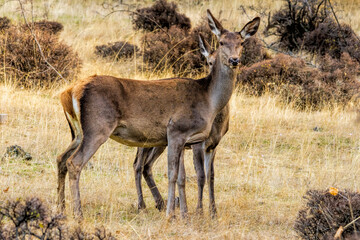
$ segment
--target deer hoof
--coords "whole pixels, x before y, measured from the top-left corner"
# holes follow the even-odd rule
[[[166,205],[164,201],[164,200],[161,199],[161,200],[156,203],[156,208],[160,211],[164,211],[165,209],[165,205]]]

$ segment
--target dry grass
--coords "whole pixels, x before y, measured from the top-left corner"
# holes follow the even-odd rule
[[[213,221],[208,218],[207,207],[203,218],[195,215],[197,192],[196,179],[190,150],[186,152],[187,192],[190,215],[188,222],[179,220],[167,223],[164,212],[159,213],[155,207],[149,190],[144,186],[144,192],[147,210],[137,215],[136,194],[132,164],[136,150],[110,140],[102,146],[91,160],[93,167],[82,172],[81,181],[81,194],[85,217],[84,228],[103,225],[121,239],[295,239],[294,221],[303,203],[302,196],[309,189],[324,189],[331,186],[343,189],[360,190],[359,176],[360,144],[358,127],[354,125],[355,113],[337,107],[319,112],[297,111],[289,106],[279,104],[276,98],[266,95],[259,98],[247,97],[241,93],[232,97],[230,130],[220,144],[215,164],[215,188],[219,219]],[[41,90],[16,90],[8,78],[0,86],[0,113],[9,113],[9,122],[0,126],[0,154],[5,153],[6,147],[17,144],[31,153],[34,159],[29,162],[8,159],[0,163],[0,200],[35,195],[43,199],[51,206],[55,206],[56,196],[56,157],[70,144],[70,133],[58,99],[61,89]],[[50,1],[49,19],[63,23],[64,31],[60,36],[79,53],[84,62],[82,77],[97,73],[146,79],[162,77],[138,70],[136,58],[130,62],[107,62],[94,57],[93,48],[100,43],[131,39],[135,42],[141,38],[131,29],[130,20],[126,14],[116,14],[104,19],[94,12],[103,10],[94,1],[69,0],[65,1]],[[196,5],[197,1],[187,1],[179,6],[180,10],[196,22],[201,17],[198,13],[210,7],[216,13],[223,9],[224,25],[232,29],[249,20],[236,9],[243,1],[221,1],[209,0]],[[166,157],[164,154],[154,166],[154,177],[165,199],[167,192],[167,174]],[[352,16],[360,16],[354,13],[356,0],[341,1],[344,8],[342,14],[359,34],[360,17],[352,17],[346,13],[353,12]],[[0,14],[13,18],[18,16],[16,2],[8,2],[0,10]],[[249,0],[247,4],[258,4],[264,7],[277,8],[281,2]],[[44,2],[36,1],[35,11],[40,17],[47,7]],[[205,207],[208,200],[205,190]],[[69,204],[66,212],[71,215]],[[316,126],[322,131],[313,131]],[[66,192],[69,203],[69,188]]]

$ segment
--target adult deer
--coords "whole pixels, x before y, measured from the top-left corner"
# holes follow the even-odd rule
[[[227,104],[217,115],[214,120],[210,134],[206,141],[201,143],[195,144],[190,147],[193,149],[193,160],[197,176],[198,192],[197,212],[202,212],[203,206],[202,202],[203,194],[203,190],[205,183],[205,175],[209,188],[209,196],[210,204],[209,204],[211,215],[214,216],[216,212],[214,193],[214,174],[213,161],[215,156],[216,148],[222,138],[228,130],[229,122],[229,104]],[[156,185],[152,175],[152,166],[165,149],[165,147],[154,147],[152,148],[138,148],[134,163],[135,179],[138,196],[138,209],[142,209],[146,208],[143,198],[141,183],[141,175],[143,174],[147,184],[151,191],[155,201],[156,206],[160,211],[164,205],[164,201]],[[217,52],[210,52],[210,47],[199,35],[199,45],[201,53],[205,56],[211,73],[216,58]],[[206,167],[206,175],[204,171],[204,162]]]
[[[168,175],[169,183],[166,216],[173,216],[175,208],[175,192],[176,182],[178,183],[181,215],[185,216],[187,209],[185,191],[185,172],[183,160],[183,154],[185,146],[205,141],[209,136],[215,117],[228,103],[234,89],[235,81],[235,70],[239,63],[239,59],[243,41],[257,32],[261,19],[256,18],[246,24],[240,32],[231,32],[223,28],[208,9],[207,14],[210,28],[220,42],[217,55],[213,69],[207,77],[198,80],[178,78],[164,80],[144,81],[118,78],[111,76],[92,76],[77,83],[71,87],[71,99],[72,107],[66,106],[69,102],[67,93],[61,95],[61,100],[67,119],[73,130],[73,140],[63,154],[58,157],[58,189],[59,203],[63,209],[65,205],[65,177],[68,171],[74,213],[75,217],[82,217],[79,186],[80,173],[84,166],[102,144],[109,138],[127,145],[146,148],[151,147],[168,146]]]

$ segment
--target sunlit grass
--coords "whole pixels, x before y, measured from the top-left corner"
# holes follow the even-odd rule
[[[208,218],[208,200],[206,187],[204,203],[205,209],[204,218],[195,214],[197,195],[196,176],[192,162],[192,152],[186,151],[187,193],[190,215],[188,221],[175,220],[167,223],[164,213],[156,210],[151,194],[144,181],[144,192],[147,210],[138,214],[136,207],[136,194],[132,164],[137,150],[110,140],[104,144],[90,161],[92,166],[84,170],[81,177],[81,195],[85,218],[84,227],[103,225],[121,239],[209,239],[294,239],[293,225],[298,211],[303,203],[302,196],[309,189],[324,189],[331,186],[343,189],[359,190],[359,137],[358,127],[354,125],[355,113],[341,108],[326,109],[321,111],[297,111],[290,106],[279,103],[275,96],[265,95],[259,98],[245,96],[240,91],[231,98],[231,111],[230,130],[220,143],[215,162],[215,185],[218,219],[213,221]],[[0,113],[8,113],[8,123],[0,125],[0,154],[4,154],[7,146],[18,144],[33,155],[33,160],[29,162],[15,159],[5,159],[0,162],[0,200],[38,195],[55,210],[57,180],[56,157],[70,144],[70,132],[57,96],[66,85],[48,90],[23,90],[15,89],[10,79],[6,78],[0,86]],[[105,11],[101,6],[102,1],[69,1],[49,1],[48,19],[62,22],[66,26],[60,37],[78,52],[84,63],[80,77],[96,74],[108,74],[125,77],[147,79],[173,76],[171,71],[155,75],[139,70],[137,58],[115,62],[97,58],[94,53],[94,46],[121,39],[138,44],[141,32],[136,32],[132,29],[129,15],[125,13],[115,13],[105,19],[102,15]],[[196,23],[208,7],[216,14],[221,10],[228,28],[239,28],[249,19],[237,9],[244,1],[183,1],[178,7]],[[344,10],[339,13],[358,33],[360,29],[357,4],[356,0],[347,0],[340,3]],[[167,197],[167,175],[166,154],[163,154],[154,166],[154,177],[163,196]],[[0,10],[0,14],[16,19],[19,15],[16,2],[8,2]],[[279,8],[281,1],[253,1],[245,2],[270,9]],[[41,17],[46,11],[45,2],[35,1],[35,15]],[[66,188],[67,214],[71,216],[68,187]]]

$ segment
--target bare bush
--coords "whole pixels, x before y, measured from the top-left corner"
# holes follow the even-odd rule
[[[306,32],[304,36],[303,42],[303,49],[307,50],[308,52],[322,56],[329,55],[333,58],[339,59],[343,53],[347,53],[353,58],[360,62],[360,41],[356,37],[355,33],[349,25],[343,24],[340,26],[332,21],[325,21],[327,22],[320,23],[317,28],[310,32]]]
[[[189,33],[186,30],[173,26],[166,32],[160,31],[148,33],[143,36],[144,47],[143,60],[152,71],[163,71],[170,70],[180,76],[185,76],[191,73],[193,74],[203,69],[203,66],[207,64],[198,50],[198,35]]]
[[[239,84],[245,87],[249,94],[259,96],[266,92],[271,92],[280,95],[285,102],[292,102],[298,107],[302,109],[309,107],[315,109],[319,109],[327,105],[335,103],[343,105],[347,104],[355,94],[357,94],[360,88],[360,84],[356,79],[356,74],[359,68],[359,64],[350,58],[348,54],[343,54],[339,61],[328,57],[320,69],[314,68],[307,66],[303,60],[279,53],[274,59],[261,61],[250,66],[241,68],[237,79]]]
[[[360,215],[360,194],[346,190],[336,192],[331,195],[330,191],[309,190],[303,198],[307,201],[305,207],[299,211],[295,224],[295,230],[302,239],[314,240],[317,239],[333,239],[337,231],[340,227],[344,227]],[[360,221],[355,221],[351,226],[345,229],[342,233],[342,239],[360,239],[360,236],[356,229],[360,229]]]
[[[0,33],[0,38],[1,58],[4,60],[0,62],[0,67],[4,72],[1,73],[12,77],[18,85],[28,88],[38,86],[44,87],[48,86],[52,83],[62,81],[62,78],[54,71],[50,68],[41,55],[37,45],[29,29],[22,26],[11,26],[11,27]],[[44,26],[38,28],[48,30],[44,31],[38,31],[35,29],[34,33],[43,51],[46,60],[60,72],[64,78],[70,79],[75,77],[79,71],[81,64],[81,62],[77,54],[68,46],[59,40],[59,38],[54,33],[56,27],[48,29]]]
[[[31,198],[26,200],[21,199],[5,202],[0,202],[0,239],[6,240],[19,239],[48,239],[57,240],[74,239],[109,240],[113,240],[117,239],[114,237],[103,228],[96,228],[94,233],[88,233],[84,231],[79,227],[72,229],[66,225],[65,216],[61,214],[52,215],[40,199],[36,198]]]
[[[278,41],[281,48],[292,51],[299,50],[302,46],[304,36],[306,32],[310,32],[316,29],[318,25],[328,19],[329,21],[330,10],[323,0],[311,0],[305,1],[289,0],[285,0],[282,8],[274,13],[266,27],[265,34],[274,35],[278,37]]]
[[[63,25],[61,23],[53,21],[49,21],[43,20],[42,21],[34,22],[33,24],[33,28],[36,30],[44,31],[49,33],[52,34],[56,34],[60,33],[63,29]],[[23,26],[26,27],[28,26]]]
[[[254,36],[245,40],[243,45],[243,49],[241,55],[240,61],[243,66],[249,66],[257,62],[259,62],[271,58],[264,48],[262,42],[255,36]]]
[[[0,31],[3,31],[9,28],[11,24],[10,18],[9,20],[7,17],[1,17],[0,20]]]
[[[133,25],[136,30],[142,29],[148,31],[153,31],[157,29],[169,29],[173,26],[176,26],[181,29],[188,30],[192,27],[191,26],[190,19],[183,14],[179,13],[177,8],[177,4],[173,2],[170,3],[165,0],[157,0],[152,6],[138,9],[132,15],[132,21]]]
[[[138,47],[127,42],[120,41],[112,43],[108,43],[107,45],[100,45],[95,47],[95,54],[104,58],[109,57],[113,59],[114,60],[118,60],[122,58],[127,58],[132,57],[135,53],[139,51]]]
[[[60,215],[49,216],[47,209],[39,199],[35,198],[33,198],[26,200],[19,199],[15,201],[10,201],[1,205],[0,210],[0,219],[2,223],[0,226],[0,230],[2,239],[23,239],[28,238],[39,239],[61,239],[61,236],[64,230],[61,225],[63,224],[64,216]],[[4,223],[4,220],[9,220],[9,223]],[[54,237],[58,235],[58,238]]]
[[[330,3],[325,0],[310,0],[306,1],[286,0],[283,8],[277,11],[270,19],[265,31],[266,34],[278,36],[277,42],[282,49],[293,51],[303,50],[322,56],[328,54],[333,58],[340,59],[341,55],[346,52],[353,58],[360,62],[360,41],[350,26],[345,24],[340,25],[335,21],[333,12]]]
[[[169,70],[175,73],[179,76],[187,76],[190,74],[195,74],[203,71],[206,61],[199,51],[199,34],[203,35],[205,41],[206,41],[215,48],[217,42],[204,18],[195,28],[190,31],[187,29],[180,28],[176,26],[173,26],[165,32],[160,30],[144,34],[142,41],[144,44],[143,61],[148,65],[149,70],[156,71],[164,71]]]

